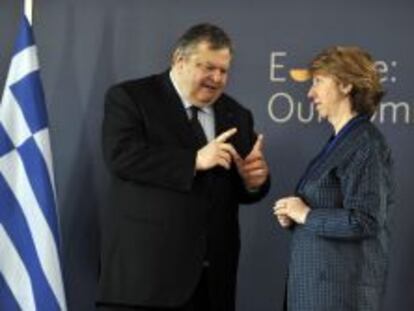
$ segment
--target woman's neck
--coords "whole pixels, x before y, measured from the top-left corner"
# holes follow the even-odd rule
[[[333,126],[335,133],[335,135],[338,134],[341,129],[353,118],[358,114],[352,110],[350,102],[348,100],[348,103],[344,103],[340,105],[335,116],[331,116],[328,120],[331,125]]]

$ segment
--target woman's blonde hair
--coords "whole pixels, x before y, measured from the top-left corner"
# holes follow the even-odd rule
[[[340,83],[344,85],[353,85],[350,93],[352,110],[360,114],[366,114],[370,116],[374,113],[377,108],[384,93],[380,80],[380,76],[375,66],[374,60],[369,53],[358,47],[354,46],[335,46],[326,49],[314,58],[310,64],[309,69],[311,74],[319,73],[331,75]]]

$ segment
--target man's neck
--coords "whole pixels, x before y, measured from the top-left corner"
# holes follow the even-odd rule
[[[196,102],[190,100],[181,86],[179,74],[172,68],[170,71],[169,75],[172,83],[179,96],[181,100],[185,106],[190,105],[195,106],[203,110],[207,109],[208,110],[211,105],[209,104],[203,104]]]
[[[189,102],[188,97],[187,99],[183,91],[181,90],[180,85],[180,80],[178,75],[174,69],[173,67],[170,71],[169,76],[173,85],[179,96],[183,102]]]

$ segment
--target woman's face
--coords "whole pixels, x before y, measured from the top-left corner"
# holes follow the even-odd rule
[[[312,80],[312,84],[308,92],[308,96],[311,100],[317,111],[320,117],[324,119],[331,119],[335,117],[338,112],[339,104],[347,97],[342,86],[341,86],[333,76],[326,74],[319,73],[315,73]]]

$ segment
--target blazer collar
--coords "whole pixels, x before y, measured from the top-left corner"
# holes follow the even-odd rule
[[[357,138],[360,134],[362,129],[365,128],[365,125],[370,122],[367,118],[363,118],[357,122],[350,128],[348,132],[344,134],[336,144],[332,150],[323,158],[321,163],[306,176],[301,188],[305,187],[307,182],[310,180],[317,180],[323,175],[331,170],[340,163],[345,156],[346,156],[356,148],[355,142]],[[311,163],[310,165],[313,165],[315,161],[319,161],[315,159]]]

